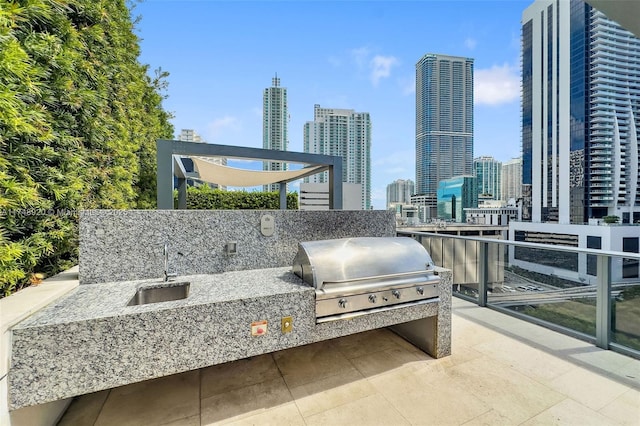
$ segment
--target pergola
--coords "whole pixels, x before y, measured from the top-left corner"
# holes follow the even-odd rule
[[[329,180],[329,209],[342,209],[342,157],[336,156],[223,145],[169,140],[157,140],[157,209],[174,209],[173,195],[174,177],[178,180],[178,209],[186,209],[187,179],[193,179],[223,185],[245,187],[278,183],[280,190],[280,209],[286,209],[286,183],[328,170]],[[219,157],[304,164],[303,169],[290,171],[259,171],[239,169],[211,163],[197,157]],[[180,158],[184,156],[191,157],[197,171],[187,173]]]

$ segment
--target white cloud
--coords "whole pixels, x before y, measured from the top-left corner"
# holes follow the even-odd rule
[[[370,75],[371,81],[374,87],[377,87],[380,79],[389,77],[391,73],[391,68],[399,64],[399,61],[394,56],[389,56],[375,55],[370,62],[371,73]]]
[[[396,57],[374,54],[370,48],[365,46],[363,47],[352,49],[349,52],[351,59],[356,65],[360,72],[368,73],[369,79],[374,87],[377,87],[381,79],[390,77],[392,68],[399,65],[399,61]],[[330,58],[329,61],[332,65],[336,66],[338,62],[336,58]]]
[[[474,50],[477,45],[477,40],[469,37],[467,38],[466,38],[464,42],[464,46],[470,50]]]
[[[495,65],[488,69],[478,69],[474,71],[474,100],[475,104],[495,105],[510,103],[518,99],[520,94],[520,79],[519,68],[505,64],[501,66]]]

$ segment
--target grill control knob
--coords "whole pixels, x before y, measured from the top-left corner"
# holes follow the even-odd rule
[[[371,294],[370,296],[369,294],[369,299],[370,303],[376,303],[377,299],[377,296],[375,294]]]
[[[417,287],[416,289],[417,293],[419,293],[421,295],[425,294],[424,293],[424,291],[423,287]]]
[[[392,294],[396,299],[399,299],[400,297],[400,292],[398,290],[394,290],[393,289]]]
[[[347,305],[347,300],[343,298],[344,299],[340,299],[338,303],[339,307],[345,309]]]

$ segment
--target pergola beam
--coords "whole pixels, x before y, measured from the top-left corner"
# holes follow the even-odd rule
[[[329,209],[342,209],[342,158],[338,156],[263,149],[257,148],[222,145],[169,140],[157,140],[157,201],[158,209],[173,209],[173,176],[177,176],[179,180],[179,201],[178,208],[186,208],[186,178],[189,177],[179,159],[174,160],[174,156],[190,156],[219,157],[296,163],[317,166],[327,166],[329,177]],[[274,183],[280,183],[280,209],[286,209],[286,180]],[[292,180],[301,179],[298,177]]]

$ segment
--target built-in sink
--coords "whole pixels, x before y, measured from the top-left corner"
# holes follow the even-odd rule
[[[166,283],[150,285],[138,288],[136,293],[129,302],[128,306],[140,305],[154,303],[179,300],[187,298],[189,292],[190,282],[166,282]]]

